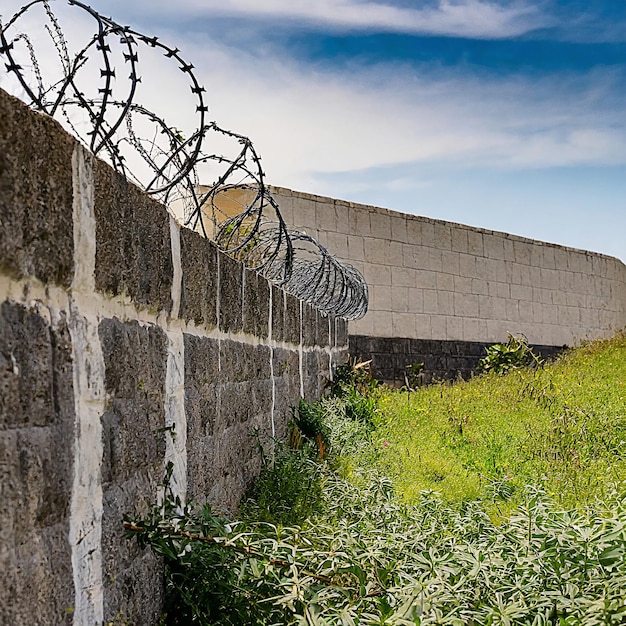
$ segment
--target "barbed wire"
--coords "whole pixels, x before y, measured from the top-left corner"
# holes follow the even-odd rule
[[[367,310],[368,292],[366,282],[357,270],[333,257],[322,245],[304,233],[288,229],[276,201],[266,185],[260,159],[250,139],[209,122],[204,88],[198,81],[192,64],[185,60],[178,49],[116,22],[77,0],[67,0],[68,4],[96,22],[88,37],[72,53],[58,15],[52,9],[53,0],[33,0],[17,11],[4,25],[0,19],[0,56],[4,57],[7,74],[16,79],[20,97],[32,108],[56,118],[96,155],[103,157],[119,172],[165,204],[173,215],[186,226],[213,240],[221,250],[262,274],[270,281],[325,313],[351,319],[361,317]],[[184,131],[138,101],[142,83],[140,54],[161,53],[169,63],[174,63],[189,89],[193,104],[186,109],[193,114],[194,122]],[[37,24],[43,30],[37,38],[19,26]],[[44,41],[54,49],[44,56],[38,50]],[[216,149],[207,150],[208,145],[223,146],[218,155]],[[35,12],[43,10],[35,21],[30,19]],[[126,80],[119,79],[123,73],[129,74]]]

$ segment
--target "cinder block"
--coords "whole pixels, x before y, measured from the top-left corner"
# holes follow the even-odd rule
[[[442,263],[442,271],[451,274],[456,275],[460,275],[460,255],[458,252],[448,251],[441,251]]]
[[[387,311],[391,310],[391,301],[392,287],[388,285],[373,285],[369,288],[370,302],[370,309],[376,311]]]
[[[243,279],[244,265],[222,253],[218,253],[219,277],[218,292],[219,296],[218,311],[218,322],[220,330],[226,332],[237,333],[243,331]]]
[[[430,270],[440,273],[440,272],[444,271],[443,262],[442,251],[438,249],[434,248],[429,248],[429,262],[428,266]]]
[[[395,287],[415,287],[416,281],[416,274],[414,270],[407,269],[402,267],[394,266],[391,270],[392,283],[391,284]]]
[[[185,410],[187,422],[187,434],[188,492],[189,498],[199,502],[203,502],[212,489],[215,478],[215,421],[220,409],[221,392],[220,394],[219,343],[216,339],[205,338],[184,334],[185,363]]]
[[[163,331],[158,327],[141,325],[137,322],[122,322],[116,319],[104,319],[98,327],[106,370],[105,385],[109,400],[102,420],[104,453],[102,467],[103,510],[102,525],[102,548],[105,619],[112,620],[119,613],[134,621],[157,619],[162,607],[162,563],[154,554],[144,552],[136,543],[124,540],[124,530],[120,522],[124,514],[143,516],[156,501],[158,489],[164,474],[165,437],[163,429],[165,425],[163,405],[167,358],[167,340]],[[135,606],[128,606],[129,589],[131,589]]]
[[[435,222],[433,226],[433,247],[439,250],[451,250],[451,229],[449,225],[441,222]]]
[[[365,259],[364,241],[362,237],[352,235],[348,235],[348,252],[346,258],[350,260],[350,262],[359,261],[364,261]]]
[[[460,294],[461,293],[470,294],[472,291],[472,279],[470,278],[459,276],[454,276],[454,282],[455,292]]]
[[[359,206],[357,207],[352,207],[348,209],[348,221],[351,234],[369,238],[372,234],[370,225],[369,212],[366,208]]]
[[[95,159],[94,164],[95,192],[96,252],[95,282],[98,290],[112,295],[127,294],[136,304],[157,311],[169,312],[171,307],[172,268],[169,215],[164,207],[124,179],[105,163]]]
[[[284,313],[283,340],[287,342],[295,345],[299,344],[302,336],[301,315],[301,301],[289,294],[284,293]]]
[[[467,229],[459,227],[452,227],[451,232],[451,250],[462,253],[468,253],[468,233]]]
[[[3,391],[0,406],[0,523],[2,583],[0,587],[0,622],[4,624],[67,624],[66,608],[74,604],[71,553],[69,542],[69,521],[73,476],[74,404],[72,347],[69,332],[64,317],[52,326],[39,311],[6,300],[0,307],[0,387]]]
[[[423,309],[424,313],[435,314],[440,312],[438,304],[437,294],[436,290],[425,289],[423,292]],[[448,313],[451,311],[445,311]]]
[[[483,279],[475,278],[471,280],[471,291],[473,294],[484,295],[489,295],[489,282]]]
[[[496,260],[505,260],[504,241],[501,235],[493,234],[483,234],[484,255],[488,258]]]
[[[413,216],[407,216],[407,239],[408,243],[418,246],[429,245],[430,242],[424,241],[422,234],[422,221],[420,218]]]
[[[408,297],[408,288],[404,287],[393,287],[391,290],[391,310],[397,312],[409,312]]]
[[[342,233],[328,232],[326,239],[326,247],[331,254],[341,259],[348,260],[349,258],[348,235]]]
[[[452,274],[438,273],[436,277],[436,284],[437,290],[442,291],[454,291],[454,277]]]
[[[462,293],[454,293],[454,312],[455,316],[470,317],[477,317],[479,314],[478,297],[477,295]]]
[[[476,269],[476,261],[475,257],[469,254],[460,254],[460,275],[469,278],[473,278],[477,276]]]
[[[71,285],[74,269],[72,158],[75,143],[52,118],[29,110],[23,103],[0,90],[0,216],[0,265],[10,274],[16,277],[33,276],[46,283],[67,287]]]
[[[328,199],[327,201],[321,201],[319,200],[315,202],[316,220],[316,225],[319,231],[330,231],[328,232],[336,233],[338,229],[338,225],[339,221],[335,205],[332,200]]]
[[[315,200],[299,196],[298,197],[294,196],[293,201],[294,223],[298,230],[303,230],[313,237],[318,228]]]
[[[454,315],[454,306],[453,293],[448,291],[437,291],[437,314],[440,315],[446,314],[447,315]]]
[[[414,337],[424,339],[432,339],[431,316],[426,314],[418,314],[414,316],[415,318],[415,333]]]
[[[416,281],[415,283],[418,288],[427,289],[436,289],[437,279],[437,273],[432,271],[416,271]]]
[[[520,300],[518,304],[519,316],[521,322],[532,324],[534,321],[533,302],[525,300]]]
[[[423,299],[423,290],[419,289],[409,288],[408,297],[408,301],[409,311],[415,313],[420,313],[424,312],[423,308],[424,304]]]
[[[267,338],[269,333],[269,284],[267,280],[252,270],[245,269],[244,273],[243,300],[243,331],[258,337]]]
[[[317,326],[317,312],[315,308],[305,302],[302,305],[302,344],[307,347],[315,345],[315,334]]]
[[[496,299],[491,297],[487,295],[478,295],[479,311],[479,317],[482,319],[491,319],[495,317],[493,309],[493,304]]]
[[[214,244],[200,235],[183,227],[180,232],[182,281],[181,290],[181,301],[180,316],[187,321],[191,321],[208,329],[214,328],[217,324],[217,250]]]
[[[556,269],[555,253],[556,247],[551,244],[545,244],[543,248],[543,266],[547,269]]]
[[[515,262],[522,265],[530,266],[531,252],[531,244],[524,241],[516,240],[514,242],[514,254]]]
[[[511,285],[511,298],[527,302],[533,302],[533,288],[525,285],[515,285]]]
[[[379,238],[388,241],[391,239],[391,219],[388,213],[373,211],[370,214],[370,220],[371,236]]]
[[[421,218],[420,226],[421,228],[421,243],[426,246],[433,247],[435,246],[434,224],[433,222],[424,218]]]
[[[446,317],[446,338],[449,340],[463,340],[463,318],[459,317]]]
[[[379,264],[371,263],[365,266],[365,279],[369,285],[391,285],[391,267]]]
[[[407,313],[391,312],[392,330],[392,337],[405,337],[410,338],[415,337],[416,327],[416,316],[411,313]]]
[[[506,300],[506,320],[510,322],[518,322],[520,318],[519,315],[518,300]]]
[[[447,340],[447,335],[446,322],[447,316],[443,315],[433,315],[430,320],[431,324],[431,335],[433,339],[442,340]]]
[[[483,234],[481,232],[471,229],[468,232],[468,251],[469,253],[479,257],[483,257],[484,255]]]
[[[385,251],[385,264],[395,267],[401,267],[403,263],[403,244],[394,241],[386,242]]]
[[[504,253],[504,260],[508,262],[516,262],[514,244],[514,240],[511,235],[505,234],[502,241],[503,245]]]
[[[568,251],[562,248],[555,248],[555,264],[557,270],[568,270]]]
[[[463,341],[485,341],[487,336],[487,326],[486,321],[476,318],[463,318]]]
[[[410,240],[408,239],[407,224],[407,219],[403,216],[393,215],[391,218],[391,237],[393,241],[402,243],[406,243]]]
[[[369,265],[374,264],[386,265],[386,249],[388,242],[381,238],[372,238],[374,237],[364,239],[365,253],[365,259]]]

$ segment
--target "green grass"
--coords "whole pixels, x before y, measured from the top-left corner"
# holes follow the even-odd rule
[[[502,515],[509,512],[520,500],[524,484],[539,483],[562,505],[568,507],[582,506],[606,495],[614,484],[626,480],[626,335],[621,334],[610,340],[597,342],[570,352],[542,368],[516,370],[503,376],[491,374],[476,377],[469,381],[431,386],[411,393],[387,390],[379,400],[379,423],[374,435],[383,471],[393,477],[396,490],[409,502],[417,501],[421,490],[436,490],[448,503],[490,497]]]
[[[626,624],[626,463],[624,451],[626,436],[626,336],[578,349],[546,368],[519,370],[501,377],[491,374],[465,382],[422,389],[414,393],[394,392],[357,379],[346,369],[347,381],[319,403],[302,403],[294,412],[294,429],[288,445],[277,446],[272,457],[264,457],[263,472],[240,509],[238,521],[214,515],[208,506],[198,507],[167,498],[142,519],[126,520],[128,533],[164,558],[168,625],[220,625],[395,626],[425,625],[592,626]],[[351,365],[360,378],[363,371]]]

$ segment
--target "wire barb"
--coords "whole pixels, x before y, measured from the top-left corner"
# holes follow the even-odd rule
[[[52,0],[33,0],[18,11],[4,26],[0,21],[0,55],[4,60],[7,73],[15,77],[29,107],[55,117],[92,152],[110,162],[116,170],[162,202],[179,221],[214,241],[221,250],[259,272],[270,281],[327,314],[350,319],[360,318],[367,311],[368,291],[364,279],[356,269],[337,260],[318,242],[304,233],[289,230],[266,183],[259,156],[250,139],[207,121],[208,107],[205,101],[205,88],[198,83],[193,64],[182,58],[179,49],[166,46],[158,37],[145,35],[127,26],[121,26],[78,0],[68,0],[68,4],[95,20],[93,33],[75,53],[71,52],[59,18],[51,8]],[[195,118],[195,129],[185,133],[138,101],[140,58],[155,50],[189,86],[194,105],[186,110]],[[51,55],[38,55],[34,42],[42,41],[17,30],[24,15],[34,15],[39,9],[43,27],[53,51]],[[210,144],[226,144],[222,155],[206,148]],[[53,71],[49,57],[56,55],[58,63]],[[116,72],[116,62],[121,63],[122,72]],[[128,73],[128,79],[122,82],[119,77]],[[209,170],[213,176],[201,180]]]

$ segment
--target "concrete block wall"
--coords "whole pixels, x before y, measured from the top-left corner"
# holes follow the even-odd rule
[[[547,347],[573,345],[583,340],[606,336],[626,327],[626,266],[616,258],[502,233],[274,187],[273,192],[287,223],[315,237],[332,252],[362,272],[369,286],[369,309],[365,317],[350,324],[351,344],[365,356],[397,353],[417,356],[428,352],[424,347],[413,350],[390,341],[366,346],[366,339],[409,339],[440,342],[440,356],[462,353],[471,358],[474,346],[507,340],[507,333],[524,333],[532,344]],[[443,348],[442,342],[454,342],[456,346]]]
[[[123,538],[122,516],[143,513],[162,496],[165,467],[172,462],[171,489],[183,499],[206,500],[226,510],[234,510],[243,492],[261,467],[253,431],[266,441],[285,433],[291,407],[302,397],[318,398],[335,362],[344,357],[348,342],[346,321],[325,317],[224,255],[197,234],[180,228],[162,207],[90,155],[48,117],[34,113],[0,90],[0,624],[22,625],[127,623],[151,625],[157,622],[162,608],[162,564],[152,553]]]

